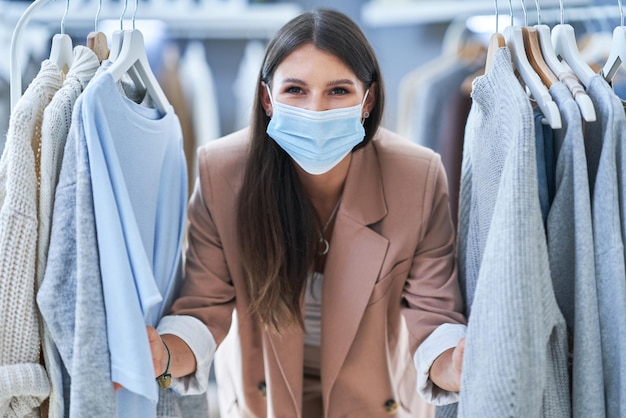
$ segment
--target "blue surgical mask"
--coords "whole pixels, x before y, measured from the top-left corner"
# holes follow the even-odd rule
[[[273,101],[269,87],[266,85],[273,107],[273,113],[266,132],[302,169],[311,174],[322,174],[327,172],[337,165],[356,145],[363,141],[365,132],[362,122],[362,107],[369,90],[366,92],[362,103],[351,107],[319,111],[313,111]]]

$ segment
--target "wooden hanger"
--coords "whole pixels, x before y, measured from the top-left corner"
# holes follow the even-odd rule
[[[150,67],[146,52],[143,34],[138,30],[135,29],[127,31],[123,31],[123,37],[119,54],[111,65],[107,70],[117,82],[132,69],[136,70],[137,75],[159,111],[164,114],[169,110],[170,106],[168,101],[153,72]]]
[[[532,27],[522,27],[522,32],[526,54],[531,65],[539,76],[543,83],[549,89],[554,84],[559,81],[557,77],[544,59],[541,50],[536,29]]]
[[[530,91],[534,100],[535,100],[542,111],[545,118],[552,129],[559,129],[562,127],[562,123],[559,110],[556,104],[553,100],[547,88],[543,83],[526,56],[522,31],[522,28],[518,26],[507,26],[504,31],[507,47],[510,49],[513,62],[523,81]]]
[[[102,32],[90,32],[87,37],[86,41],[86,45],[95,53],[99,60],[101,62],[108,59],[110,51],[108,45],[106,35]]]
[[[89,33],[86,40],[86,44],[96,55],[99,59],[100,63],[105,60],[108,59],[110,51],[108,45],[106,35],[98,30],[98,22],[102,4],[102,0],[99,0],[99,4],[95,19],[94,27],[94,31]]]
[[[491,69],[495,53],[498,49],[506,46],[506,42],[504,36],[496,31],[490,38],[487,50],[486,62],[485,67],[485,74]]]

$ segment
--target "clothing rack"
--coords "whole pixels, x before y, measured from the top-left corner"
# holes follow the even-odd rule
[[[371,0],[365,3],[361,9],[361,17],[365,25],[371,27],[387,27],[448,22],[465,17],[494,14],[494,1],[431,1],[387,2]],[[604,6],[593,6],[593,0],[568,0],[564,8],[565,20],[578,21],[589,19],[588,10],[608,13],[609,16],[615,16],[619,19],[619,11],[617,1],[614,5]],[[559,14],[559,1],[552,1],[542,0],[540,3],[543,21],[547,21],[547,15]],[[510,16],[508,1],[500,0],[498,8],[501,18]],[[529,20],[533,22],[536,18],[536,10],[533,2],[526,0]],[[514,16],[522,18],[521,4],[519,0],[513,0]]]
[[[291,3],[249,5],[236,1],[229,3],[210,1],[199,3],[159,0],[140,3],[137,18],[138,25],[142,20],[156,20],[164,23],[168,36],[173,37],[209,39],[268,39],[287,21],[301,12],[300,7]],[[34,15],[52,0],[36,0],[27,7],[25,11],[21,12],[20,4],[0,0],[0,4],[7,21],[17,20],[10,46],[10,87],[12,108],[22,94],[22,80],[20,54],[24,29],[25,30],[30,21],[50,26],[54,32],[59,27],[65,6],[65,2],[52,2],[45,14]],[[65,20],[65,33],[77,32],[86,33],[93,31],[97,5],[97,1],[91,1],[93,9],[84,3],[78,4],[73,8],[71,3],[69,11]],[[122,3],[104,0],[102,6],[102,10],[99,16],[100,21],[110,19],[120,20]]]

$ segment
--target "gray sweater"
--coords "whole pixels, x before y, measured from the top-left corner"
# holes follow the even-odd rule
[[[572,417],[605,417],[604,392],[598,304],[595,281],[594,248],[591,215],[591,204],[581,117],[578,106],[568,88],[562,83],[556,83],[549,90],[559,108],[563,125],[562,129],[554,131],[554,142],[556,158],[556,192],[549,211],[547,226],[548,245],[551,273],[558,304],[564,316],[573,339],[572,368]]]
[[[62,166],[56,191],[47,266],[41,288],[37,296],[39,308],[71,379],[69,399],[69,417],[116,417],[116,404],[111,377],[105,314],[96,235],[92,190],[86,144],[82,131],[81,96],[77,100],[70,130],[65,148]]]
[[[621,102],[601,76],[595,76],[591,81],[587,91],[594,104],[598,118],[596,122],[587,124],[585,131],[585,140],[589,169],[590,184],[592,185],[592,211],[597,294],[600,313],[600,326],[606,409],[606,417],[626,417],[626,280],[624,246],[625,213],[626,155],[623,142],[626,132],[626,118]]]
[[[509,50],[501,47],[495,54],[492,69],[473,83],[472,106],[466,129],[462,183],[460,226],[465,225],[471,229],[460,234],[459,253],[466,262],[463,273],[475,280],[467,334],[459,407],[460,417],[570,417],[569,385],[567,370],[567,338],[565,321],[556,303],[550,273],[547,246],[538,195],[533,113],[528,99],[514,74]],[[466,281],[466,293],[474,283]]]

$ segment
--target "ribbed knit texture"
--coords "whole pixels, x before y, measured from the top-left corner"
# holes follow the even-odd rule
[[[621,102],[601,76],[597,76],[591,79],[587,92],[596,110],[597,122],[586,124],[584,132],[589,171],[590,183],[592,187],[592,211],[597,294],[600,313],[600,327],[606,409],[606,416],[613,418],[626,417],[626,266],[624,250],[626,219],[626,156],[624,139],[626,135],[626,118]]]
[[[563,125],[561,130],[554,130],[554,142],[556,158],[556,192],[549,211],[547,229],[549,257],[553,283],[558,304],[565,318],[572,337],[572,412],[574,418],[605,417],[605,407],[602,356],[598,301],[596,291],[593,236],[591,212],[591,202],[582,127],[582,119],[579,108],[567,86],[562,83],[555,83],[549,91],[559,108]]]
[[[565,321],[556,304],[550,273],[546,240],[539,201],[533,115],[529,100],[514,74],[509,49],[501,47],[495,54],[493,65],[488,73],[474,82],[472,96],[473,102],[466,129],[462,183],[460,228],[472,228],[460,235],[459,252],[464,253],[464,274],[475,279],[465,350],[459,407],[459,417],[484,417],[557,418],[570,416],[569,384],[567,370],[567,339]],[[472,296],[473,279],[466,282],[466,294]]]
[[[40,351],[39,321],[35,301],[35,281],[37,234],[37,193],[36,146],[40,142],[42,117],[45,107],[62,84],[61,74],[57,66],[45,59],[40,71],[15,106],[10,119],[6,145],[0,163],[0,273],[0,417],[25,416],[40,405],[49,393],[48,379],[39,357]]]
[[[96,233],[92,187],[80,106],[83,96],[79,96],[75,104],[70,131],[65,146],[62,165],[56,190],[47,264],[43,282],[36,298],[51,338],[58,350],[65,368],[70,376],[69,396],[65,394],[65,399],[69,399],[69,405],[65,405],[65,417],[116,417],[116,404],[112,381],[109,348],[106,330],[106,321]]]
[[[43,279],[47,260],[55,192],[63,158],[63,152],[70,127],[72,112],[75,101],[95,73],[100,64],[98,58],[92,50],[84,46],[79,45],[74,48],[73,61],[62,86],[56,93],[43,113],[40,168],[39,213],[39,225],[37,255],[37,282],[39,287]],[[42,326],[42,340],[45,365],[50,381],[51,389],[49,401],[48,418],[64,417],[64,411],[62,381],[62,363],[47,326],[43,321]]]

